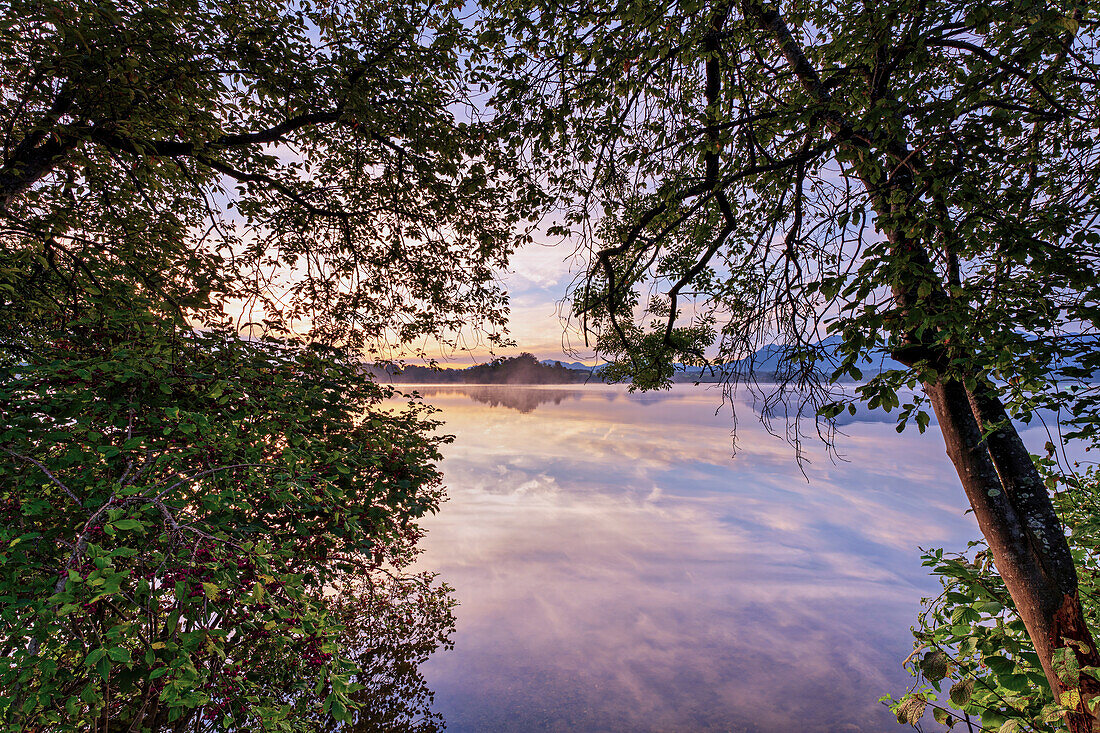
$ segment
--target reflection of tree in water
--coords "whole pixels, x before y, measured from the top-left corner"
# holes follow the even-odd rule
[[[419,551],[409,548],[403,557],[390,560],[384,567],[374,566],[368,573],[355,576],[338,586],[340,597],[335,609],[346,629],[342,642],[347,653],[361,671],[354,680],[364,688],[351,695],[362,706],[351,725],[328,724],[324,729],[344,733],[432,733],[445,729],[443,716],[432,710],[434,695],[420,672],[420,666],[435,650],[452,648],[451,636],[455,629],[454,602],[451,587],[437,581],[435,573],[409,573],[404,570]]]
[[[419,387],[415,390],[425,397],[436,395],[461,395],[492,407],[504,407],[514,409],[524,413],[530,413],[540,405],[550,402],[556,405],[569,398],[580,399],[582,392],[568,389],[552,389],[506,385],[473,385],[456,387]]]
[[[495,407],[501,406],[517,410],[523,413],[530,413],[540,405],[546,403],[551,402],[556,405],[568,398],[579,399],[580,394],[574,390],[568,390],[533,388],[509,386],[503,388],[491,386],[473,386],[462,390],[466,395],[476,401]]]

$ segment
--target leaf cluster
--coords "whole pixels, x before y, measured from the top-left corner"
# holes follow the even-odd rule
[[[351,625],[351,607],[381,603],[409,609],[411,588],[423,599],[445,592],[423,577],[386,589],[385,581],[420,536],[414,520],[436,509],[443,493],[434,463],[443,437],[427,433],[436,424],[421,406],[394,413],[378,408],[387,393],[352,365],[318,349],[274,341],[245,341],[231,333],[182,329],[143,317],[116,318],[109,327],[98,321],[38,347],[26,361],[5,366],[0,377],[1,460],[0,521],[0,642],[6,663],[0,668],[0,716],[13,731],[32,723],[63,731],[123,725],[153,731],[189,724],[227,729],[311,730],[309,720],[348,720],[362,704],[352,696],[366,687],[357,657],[366,638]],[[446,600],[424,603],[434,622],[420,637],[439,643],[448,629]],[[370,622],[373,634],[395,617],[377,614]],[[332,589],[353,581],[351,589],[337,601]]]
[[[490,124],[477,117],[473,96],[490,71],[469,29],[452,7],[432,3],[282,2],[30,2],[7,0],[0,4],[0,277],[0,309],[13,327],[34,323],[44,307],[76,317],[87,305],[80,296],[94,290],[122,308],[134,297],[168,315],[214,320],[228,304],[259,332],[290,328],[334,345],[384,347],[426,336],[445,338],[475,325],[499,336],[507,300],[493,277],[517,241],[513,228],[521,218],[522,177],[512,160],[499,154]]]
[[[561,0],[505,2],[497,13],[499,54],[516,69],[516,82],[501,85],[495,102],[518,130],[516,145],[545,167],[544,186],[560,203],[558,232],[574,234],[589,262],[572,311],[606,357],[647,387],[667,385],[674,362],[700,360],[737,365],[770,343],[789,348],[781,379],[814,410],[851,399],[828,387],[829,380],[889,355],[906,367],[864,387],[859,401],[893,405],[902,389],[952,379],[992,382],[1022,417],[1045,405],[1073,406],[1083,425],[1094,425],[1098,279],[1100,149],[1094,133],[1100,114],[1100,27],[1094,6],[1014,0],[998,4],[894,0],[884,3],[701,3],[690,0],[584,3]],[[753,385],[751,373],[732,376]]]
[[[972,542],[967,553],[951,554],[936,548],[923,554],[924,564],[941,581],[942,594],[926,601],[913,632],[916,648],[906,663],[916,680],[900,699],[882,698],[896,711],[899,722],[918,725],[927,706],[938,722],[953,726],[967,720],[985,730],[1010,732],[1063,730],[1063,712],[1076,706],[1081,675],[1100,675],[1100,669],[1081,668],[1068,646],[1055,652],[1055,670],[1067,689],[1062,700],[1055,700],[1031,641],[983,542]],[[1092,467],[1069,477],[1056,473],[1050,458],[1042,459],[1050,484],[1061,484],[1061,490],[1055,493],[1055,503],[1069,533],[1069,542],[1080,581],[1079,591],[1086,622],[1094,632],[1100,623],[1100,597],[1096,586],[1100,565],[1100,476]]]

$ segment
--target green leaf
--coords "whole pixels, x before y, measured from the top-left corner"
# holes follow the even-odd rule
[[[981,618],[980,613],[975,609],[969,606],[961,606],[953,610],[951,617],[954,624],[970,624],[977,623]]]
[[[953,728],[956,722],[956,718],[948,711],[939,707],[933,708],[933,717],[936,722],[949,728]]]
[[[998,675],[1005,675],[1012,674],[1015,670],[1016,666],[1014,662],[999,655],[985,655],[982,660],[990,669]]]
[[[1030,680],[1026,674],[1008,674],[1010,675],[998,676],[997,681],[1004,688],[1012,692],[1023,693],[1028,691],[1032,688]]]

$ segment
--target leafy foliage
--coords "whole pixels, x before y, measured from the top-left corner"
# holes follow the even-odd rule
[[[1038,404],[1076,404],[1083,424],[1095,419],[1096,387],[1085,377],[1096,370],[1099,188],[1100,156],[1094,133],[1100,112],[1097,8],[1084,3],[1023,0],[1001,3],[895,0],[883,3],[706,3],[690,0],[623,3],[519,0],[500,4],[497,41],[514,81],[501,83],[496,103],[521,132],[515,143],[545,167],[546,187],[562,201],[556,232],[576,234],[588,253],[589,272],[576,289],[574,314],[618,372],[648,389],[669,384],[673,362],[739,364],[762,346],[777,342],[787,346],[779,381],[794,388],[783,398],[806,399],[826,417],[852,398],[826,384],[887,352],[911,366],[868,379],[856,399],[892,410],[908,387],[953,379],[1002,384],[1005,399],[1026,416]],[[920,400],[902,412],[901,423],[925,415]],[[816,348],[830,334],[840,335],[838,352]],[[931,345],[950,354],[941,364],[921,350]]]
[[[448,639],[453,620],[447,588],[408,569],[419,533],[414,522],[440,502],[435,422],[423,405],[392,414],[379,406],[392,393],[376,386],[347,354],[380,356],[426,336],[446,341],[462,329],[483,327],[498,341],[508,301],[492,277],[515,243],[526,190],[513,160],[498,154],[490,125],[476,117],[472,97],[490,77],[483,53],[453,5],[415,2],[33,2],[2,0],[0,8],[0,560],[0,716],[9,730],[312,730],[347,724],[428,731],[440,725],[415,665]]]
[[[2,573],[0,711],[12,730],[43,724],[54,730],[116,729],[157,730],[187,722],[197,729],[307,729],[310,718],[349,719],[365,682],[356,655],[382,653],[369,645],[378,632],[358,628],[355,615],[383,604],[409,608],[409,592],[426,598],[440,593],[428,578],[405,580],[387,592],[382,571],[406,554],[419,533],[412,521],[436,508],[442,494],[434,464],[441,438],[425,434],[435,424],[419,405],[395,414],[378,409],[387,392],[332,355],[276,341],[247,342],[224,332],[196,332],[137,317],[87,323],[0,373],[0,448],[9,460],[0,461],[0,561]],[[428,635],[438,643],[448,625],[449,605],[437,599]]]
[[[516,81],[502,84],[495,102],[521,132],[515,145],[533,154],[557,147],[568,154],[545,157],[545,182],[565,210],[558,234],[578,233],[589,264],[575,296],[575,312],[612,364],[608,372],[646,389],[669,384],[674,362],[715,360],[733,367],[729,389],[744,382],[763,399],[764,414],[788,399],[798,402],[787,437],[798,446],[804,413],[830,419],[859,402],[899,412],[899,430],[912,418],[924,429],[930,401],[961,483],[1054,691],[1080,691],[1065,720],[1074,733],[1093,730],[1097,716],[1082,703],[1100,690],[1097,679],[1066,687],[1055,669],[1068,652],[1080,666],[1100,666],[1100,658],[1077,601],[1077,574],[1060,523],[1012,419],[1029,420],[1038,407],[1064,407],[1079,436],[1095,431],[1098,383],[1089,379],[1097,366],[1100,182],[1100,16],[1094,4],[1056,1],[887,0],[880,3],[763,2],[510,0],[495,12],[499,53]],[[751,354],[776,341],[785,347],[778,385],[760,386],[751,375]],[[884,353],[901,364],[860,384],[854,395],[834,385],[842,376],[861,377],[860,365]],[[912,698],[901,717],[917,717],[923,700]],[[813,426],[829,441],[830,422]],[[924,393],[903,404],[908,389]]]
[[[0,254],[0,311],[9,328],[24,329],[41,306],[80,313],[80,293],[103,290],[122,302],[140,292],[161,310],[176,314],[230,305],[258,330],[292,327],[331,344],[381,347],[432,335],[443,339],[473,324],[500,331],[506,301],[492,277],[514,244],[519,186],[513,163],[495,150],[491,128],[475,118],[471,98],[488,73],[470,31],[448,4],[198,0],[180,3],[5,0],[0,6]]]
[[[435,583],[435,576],[429,573],[411,574],[382,570],[356,578],[342,588],[333,610],[344,625],[342,635],[356,670],[353,679],[361,687],[350,695],[356,706],[351,712],[350,729],[358,733],[370,731],[400,731],[404,733],[432,733],[446,728],[442,715],[433,710],[434,694],[419,672],[419,665],[438,649],[450,649],[455,620],[452,610],[455,604],[448,587]],[[399,555],[395,564],[398,570],[414,556],[412,546]],[[342,723],[329,719],[320,721],[320,729],[341,730]]]
[[[882,698],[891,704],[901,722],[916,724],[921,720],[914,699],[926,701],[937,722],[953,725],[967,717],[989,731],[1061,731],[1065,707],[1073,707],[1081,675],[1100,675],[1100,669],[1080,669],[1073,654],[1056,654],[1056,669],[1069,689],[1066,700],[1055,700],[1031,641],[983,542],[972,542],[967,553],[950,554],[938,549],[924,553],[924,563],[940,580],[943,590],[937,598],[927,599],[913,631],[917,646],[907,663],[916,680],[911,689],[898,700]],[[1093,466],[1067,478],[1052,472],[1053,464],[1046,458],[1049,482],[1065,481],[1062,489],[1054,494],[1057,507],[1069,531],[1069,540],[1080,579],[1080,596],[1086,620],[1095,633],[1100,627],[1100,594],[1097,587],[1100,562],[1100,475]]]

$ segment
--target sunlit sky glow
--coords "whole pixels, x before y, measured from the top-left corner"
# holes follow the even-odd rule
[[[513,255],[509,268],[501,277],[503,287],[509,294],[511,309],[508,335],[518,346],[504,350],[491,350],[483,343],[467,341],[465,350],[456,352],[429,345],[423,345],[428,356],[437,359],[442,367],[463,368],[501,356],[513,356],[527,351],[542,359],[553,359],[568,362],[578,361],[589,364],[595,363],[595,349],[585,346],[583,336],[576,324],[567,324],[561,319],[562,301],[583,265],[574,256],[574,249],[570,242],[552,244],[537,242],[524,246]]]

